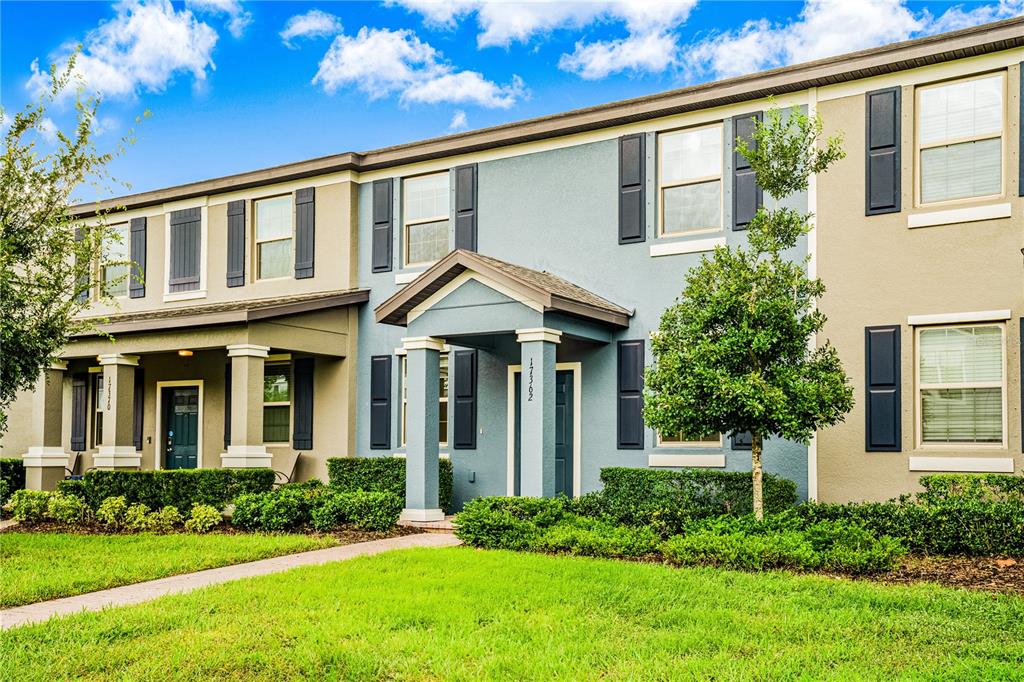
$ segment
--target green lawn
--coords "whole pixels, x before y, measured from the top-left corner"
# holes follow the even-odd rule
[[[0,535],[0,608],[74,595],[172,575],[335,545],[339,542],[330,536],[321,538],[298,535],[215,534],[205,535],[170,534],[166,535],[89,535],[54,533],[27,533],[7,532]]]
[[[708,569],[674,569],[656,565],[455,548],[396,552],[226,584],[141,605],[12,630],[2,635],[2,679],[346,679],[719,679],[1020,679],[1024,672],[1024,599],[922,586],[908,588],[779,573],[758,575]]]

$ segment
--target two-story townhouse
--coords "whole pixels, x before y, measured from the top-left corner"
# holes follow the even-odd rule
[[[296,329],[315,317],[296,302],[285,319],[209,324],[210,387],[201,402],[213,416],[199,466],[265,464],[274,405],[271,357],[316,358],[312,449],[281,443],[277,469],[296,451],[312,451],[299,476],[322,475],[324,456],[405,456],[408,463],[407,518],[438,518],[437,461],[446,456],[454,463],[456,505],[481,494],[576,495],[598,488],[600,468],[611,466],[750,468],[744,434],[657,434],[644,426],[641,415],[643,369],[651,361],[648,341],[663,311],[681,291],[687,270],[718,244],[742,244],[750,215],[768,201],[733,144],[771,105],[822,114],[828,132],[843,131],[847,158],[788,205],[815,214],[816,227],[790,254],[826,280],[830,293],[820,304],[831,320],[823,336],[837,345],[857,390],[857,406],[845,424],[822,432],[807,446],[774,438],[767,443],[766,468],[796,481],[801,498],[856,499],[910,490],[933,443],[916,445],[907,429],[920,422],[929,436],[945,433],[949,469],[967,453],[1020,471],[1020,340],[1011,335],[1024,307],[1019,248],[1024,244],[1020,199],[1020,63],[1024,57],[1023,18],[568,113],[363,153],[348,153],[118,200],[132,211],[174,211],[199,198],[212,207],[244,199],[246,287],[250,284],[254,248],[281,232],[251,233],[255,200],[315,186],[317,273],[342,261],[343,278],[306,291],[348,322],[334,346],[325,334],[298,349]],[[33,428],[57,458],[68,452],[73,422],[88,425],[89,410],[65,377],[62,401],[42,397],[54,384],[42,384],[34,399],[42,406],[62,402],[64,410]],[[119,351],[96,339],[75,340],[78,375],[95,355],[140,355],[132,328],[117,328],[124,307],[110,318]],[[139,332],[160,340],[162,354],[198,348],[193,330]],[[142,401],[143,428],[167,448],[167,421],[156,422],[155,395]],[[228,260],[231,205],[209,239],[214,260]],[[228,341],[212,336],[230,328],[259,331],[229,360]],[[345,187],[338,209],[321,213],[321,195],[332,182]],[[246,410],[224,403],[224,371],[230,361],[232,395],[250,395]],[[967,113],[948,104],[965,102],[966,93],[941,89],[981,78]],[[244,459],[235,461],[217,439],[227,423]],[[167,450],[150,447],[135,465],[165,466]],[[905,453],[875,452],[887,426]],[[230,287],[217,294],[225,305],[278,307],[241,300]],[[991,75],[1000,77],[999,125],[993,124]],[[266,391],[255,396],[248,381],[261,363]],[[340,213],[350,220],[339,237],[324,233]],[[116,380],[127,365],[106,360],[101,373]],[[998,390],[1000,431],[993,435],[992,390]],[[893,324],[914,341],[895,351]],[[159,308],[200,308],[199,304],[161,300]],[[947,439],[967,429],[978,447]],[[998,140],[997,180],[993,180],[993,138]],[[292,368],[292,396],[302,381]],[[946,376],[957,361],[963,378]]]

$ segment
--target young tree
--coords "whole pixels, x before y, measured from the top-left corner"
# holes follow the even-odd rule
[[[56,359],[70,336],[93,327],[95,322],[77,317],[91,302],[91,292],[97,292],[101,300],[110,301],[99,281],[100,273],[95,265],[116,235],[106,224],[104,213],[98,214],[86,225],[78,225],[69,208],[74,191],[86,181],[99,186],[109,177],[105,168],[115,154],[98,152],[93,141],[99,99],[78,94],[75,100],[77,123],[72,133],[60,132],[46,116],[46,110],[73,82],[74,58],[62,73],[50,68],[51,89],[12,118],[0,107],[0,129],[6,128],[0,175],[0,359],[0,436],[6,431],[7,409],[19,390],[31,388],[42,370]],[[55,139],[53,152],[43,153],[37,148],[40,137]],[[117,149],[118,153],[132,139],[125,137]],[[107,265],[128,265],[122,260]]]
[[[762,455],[764,439],[777,436],[807,444],[817,429],[841,422],[853,404],[853,391],[834,347],[827,342],[814,348],[812,341],[827,319],[814,305],[826,289],[819,279],[807,277],[807,259],[794,260],[790,251],[809,230],[810,214],[783,207],[760,208],[749,225],[747,247],[719,247],[688,273],[683,293],[663,315],[652,341],[654,364],[646,373],[645,422],[665,434],[752,433],[753,508],[758,519],[763,518],[762,487]],[[738,139],[737,150],[749,161],[764,192],[778,201],[807,188],[810,176],[823,172],[844,155],[839,136],[822,141],[822,121],[792,110],[787,117],[774,107],[754,129],[752,146]]]

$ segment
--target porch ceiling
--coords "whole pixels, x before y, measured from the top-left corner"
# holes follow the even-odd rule
[[[465,271],[472,271],[498,284],[522,301],[548,312],[559,312],[616,327],[626,328],[633,312],[615,304],[592,292],[550,273],[531,269],[465,250],[455,250],[445,257],[375,309],[376,322],[407,327],[409,313],[436,294]]]

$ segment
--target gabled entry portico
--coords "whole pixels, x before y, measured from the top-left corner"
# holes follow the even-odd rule
[[[518,458],[510,452],[478,452],[478,457],[510,462],[517,470],[508,472],[520,495],[541,497],[574,490],[571,451],[580,447],[579,438],[559,438],[558,426],[578,434],[571,419],[580,419],[579,409],[566,409],[580,375],[579,367],[570,378],[562,377],[562,395],[558,391],[557,365],[564,351],[610,343],[614,331],[627,327],[631,312],[559,277],[460,249],[451,253],[375,310],[376,321],[408,328],[409,335],[403,339],[407,370],[406,417],[407,502],[404,519],[424,521],[443,518],[438,503],[438,378],[440,354],[445,345],[485,353],[521,375],[517,414],[508,414],[509,425],[518,424]],[[505,411],[510,395],[483,396],[481,409]],[[455,431],[464,433],[465,424],[456,401],[454,412]],[[454,373],[457,385],[461,372],[456,364]]]

